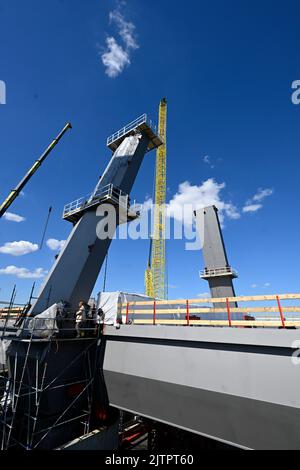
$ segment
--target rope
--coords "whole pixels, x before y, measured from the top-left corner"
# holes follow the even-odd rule
[[[44,229],[41,242],[40,245],[40,250],[41,250],[43,245],[47,229],[48,225],[52,210],[52,206],[50,206],[48,213],[47,220],[46,218],[46,223]]]
[[[107,274],[108,258],[108,252],[106,257],[105,264],[105,268],[104,277],[103,288],[103,292],[107,291],[106,290]]]

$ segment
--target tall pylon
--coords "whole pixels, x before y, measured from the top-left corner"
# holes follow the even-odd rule
[[[151,243],[151,257],[149,257],[148,267],[145,273],[145,279],[146,295],[160,299],[167,299],[166,272],[166,185],[167,148],[166,142],[167,134],[167,101],[164,97],[160,102],[159,111],[159,127],[158,131],[164,142],[157,150],[155,178],[155,196],[154,227]]]

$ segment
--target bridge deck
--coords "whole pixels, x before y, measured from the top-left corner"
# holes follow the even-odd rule
[[[300,379],[299,368],[293,363],[292,356],[300,346],[298,330],[217,328],[123,325],[118,329],[106,326],[105,337],[104,377],[111,405],[144,416],[240,447],[254,449],[300,449],[300,397],[299,393]]]

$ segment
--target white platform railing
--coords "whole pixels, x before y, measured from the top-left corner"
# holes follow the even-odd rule
[[[153,125],[152,121],[148,118],[146,114],[144,114],[139,117],[122,128],[107,139],[107,146],[109,146],[115,141],[119,139],[133,130],[145,123],[152,129],[155,134],[157,133],[157,129],[155,125]]]

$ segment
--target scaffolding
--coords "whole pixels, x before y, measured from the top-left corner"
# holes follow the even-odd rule
[[[2,362],[0,376],[0,450],[23,449],[30,450],[55,448],[77,437],[89,434],[107,415],[108,403],[104,384],[99,365],[101,345],[101,327],[94,324],[84,326],[82,338],[76,338],[75,324],[68,321],[59,324],[59,333],[57,328],[58,318],[48,318],[47,329],[52,321],[52,329],[49,333],[49,338],[38,338],[40,326],[38,317],[29,318],[25,315],[20,327],[15,326],[21,315],[22,307],[14,305],[15,288],[8,306],[2,307],[0,344],[6,355],[6,360]],[[3,347],[5,342],[10,342],[9,347]]]

